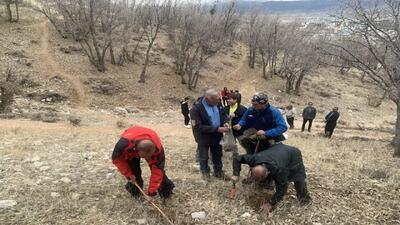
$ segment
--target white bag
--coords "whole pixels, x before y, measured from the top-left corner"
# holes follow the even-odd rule
[[[224,151],[229,151],[233,149],[236,145],[235,136],[234,138],[233,131],[231,130],[227,131],[229,132],[224,133],[223,137],[220,142],[220,144],[222,147]]]

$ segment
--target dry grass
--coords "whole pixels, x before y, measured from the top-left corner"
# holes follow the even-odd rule
[[[0,120],[0,199],[15,199],[18,203],[14,210],[0,210],[0,225],[34,224],[137,224],[137,219],[146,218],[149,224],[167,224],[154,210],[139,201],[132,199],[124,189],[125,181],[110,162],[110,156],[118,135],[127,125],[138,124],[156,129],[161,135],[167,153],[167,173],[176,184],[175,196],[162,207],[176,224],[347,224],[400,224],[400,160],[392,158],[392,150],[388,146],[395,117],[394,104],[385,100],[379,108],[368,108],[367,97],[377,91],[371,84],[359,82],[358,74],[352,72],[345,76],[338,76],[334,71],[322,70],[307,78],[301,96],[291,96],[284,93],[284,82],[277,78],[269,80],[261,79],[261,69],[247,69],[246,48],[240,45],[212,59],[201,79],[198,91],[207,86],[227,87],[240,90],[243,94],[243,103],[247,104],[254,91],[264,91],[269,94],[272,104],[282,106],[292,103],[299,112],[308,101],[313,101],[319,111],[312,134],[302,133],[297,129],[290,131],[287,143],[298,147],[302,150],[308,175],[309,189],[313,198],[313,204],[302,207],[298,205],[292,185],[288,193],[271,218],[264,219],[256,212],[260,202],[272,193],[263,193],[253,187],[238,185],[238,200],[232,201],[226,197],[232,184],[214,179],[207,187],[201,182],[198,167],[194,160],[196,147],[190,130],[182,128],[183,123],[176,99],[186,96],[198,97],[199,92],[189,92],[172,72],[172,68],[153,64],[149,70],[149,83],[137,84],[139,66],[110,67],[106,73],[101,74],[93,70],[81,54],[63,54],[58,48],[77,44],[60,38],[49,28],[48,52],[63,74],[81,82],[87,89],[85,102],[94,110],[70,108],[71,102],[50,105],[60,114],[78,116],[84,123],[80,126],[72,126],[68,121],[68,116],[62,117],[60,122],[50,124],[38,121],[18,120]],[[33,67],[22,67],[17,71],[42,85],[26,89],[32,91],[39,88],[52,89],[72,97],[73,84],[69,82],[54,83],[50,78],[55,76],[36,53],[43,50],[40,32],[44,27],[40,22],[43,18],[31,12],[31,18],[25,17],[26,13],[22,13],[21,23],[9,25],[0,21],[1,38],[16,51],[24,50]],[[341,113],[340,124],[331,140],[321,137],[324,114],[334,106],[338,106]],[[102,95],[91,92],[89,80],[107,80],[124,90],[113,95]],[[40,113],[49,105],[21,98],[15,104],[21,108]],[[142,112],[120,117],[105,108],[131,105],[140,108]],[[0,48],[0,67],[17,60],[6,54],[4,49]],[[205,221],[191,220],[190,213],[203,210],[208,214]],[[230,154],[225,154],[224,160],[226,173],[231,174]],[[325,98],[315,93],[323,91],[332,97]],[[167,44],[164,37],[159,44],[163,49]],[[168,63],[171,59],[162,54],[162,60]],[[144,174],[147,181],[150,172],[145,169]],[[252,215],[248,218],[240,217],[246,212]],[[60,197],[51,197],[51,192],[57,192]],[[295,125],[300,126],[300,116]]]

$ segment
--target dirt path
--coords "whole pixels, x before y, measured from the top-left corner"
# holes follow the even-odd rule
[[[47,22],[44,22],[37,25],[38,30],[41,34],[40,43],[40,51],[38,52],[39,62],[41,66],[41,71],[48,76],[52,75],[56,75],[60,77],[71,84],[71,99],[74,105],[79,108],[84,108],[87,106],[86,95],[84,86],[80,80],[76,77],[72,76],[64,71],[56,61],[51,48],[49,44],[49,31]]]

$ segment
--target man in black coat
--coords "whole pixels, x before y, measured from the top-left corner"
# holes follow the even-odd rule
[[[309,102],[307,108],[306,106],[303,110],[302,116],[303,116],[302,132],[304,131],[306,123],[308,122],[308,132],[311,132],[312,123],[316,116],[316,114],[317,112],[315,107],[313,107],[313,103],[311,102]]]
[[[224,179],[226,178],[222,169],[223,166],[222,161],[222,149],[220,142],[224,132],[228,132],[230,129],[227,123],[227,118],[223,112],[223,110],[218,107],[220,96],[218,92],[214,89],[207,89],[205,92],[203,97],[200,97],[190,110],[190,114],[194,137],[198,145],[200,169],[203,179],[207,181],[210,177],[210,169],[208,165],[209,150],[210,150],[214,169],[214,176],[218,178]]]
[[[251,168],[251,176],[257,181],[262,181],[266,180],[268,176],[272,176],[276,186],[276,191],[270,200],[265,202],[261,207],[261,211],[266,214],[273,210],[279,201],[281,201],[287,191],[289,182],[294,182],[298,200],[303,203],[307,203],[311,201],[305,180],[306,179],[306,175],[301,152],[299,149],[280,143],[274,143],[271,139],[270,141],[272,146],[266,151],[263,151],[254,155],[241,155],[234,158],[233,165],[233,173],[232,180],[235,184],[239,179],[242,164],[248,164]]]
[[[190,98],[189,97],[185,97],[185,99],[184,97],[180,103],[181,103],[181,113],[183,114],[184,118],[184,125],[186,128],[190,128],[189,121],[190,123],[189,110],[188,102]]]
[[[228,118],[230,121],[230,125],[233,126],[237,124],[240,120],[244,114],[246,112],[247,108],[239,103],[239,94],[235,92],[228,94],[227,99],[227,103],[228,105],[224,108],[224,112],[227,116],[228,114]],[[239,129],[241,130],[232,130],[233,135],[235,139],[240,136],[243,135],[243,129]],[[232,149],[232,154],[235,155],[233,156],[238,155],[238,150],[236,145],[234,149]]]
[[[327,137],[331,138],[334,130],[337,124],[337,121],[340,115],[340,114],[338,111],[338,107],[334,107],[331,112],[328,113],[325,118],[326,123],[325,130],[325,137]]]

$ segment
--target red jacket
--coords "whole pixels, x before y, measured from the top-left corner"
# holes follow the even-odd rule
[[[135,148],[137,141],[144,140],[149,140],[153,142],[156,146],[156,150],[149,160],[147,162],[150,168],[151,172],[150,183],[149,182],[148,193],[150,195],[155,195],[161,184],[163,180],[164,173],[165,157],[161,141],[159,137],[156,132],[150,129],[142,127],[137,126],[133,126],[124,131],[121,135],[121,139],[125,139],[122,145],[117,143],[113,153],[112,160],[113,164],[118,168],[121,174],[128,178],[134,174],[128,164],[128,160],[135,158],[140,158]]]

